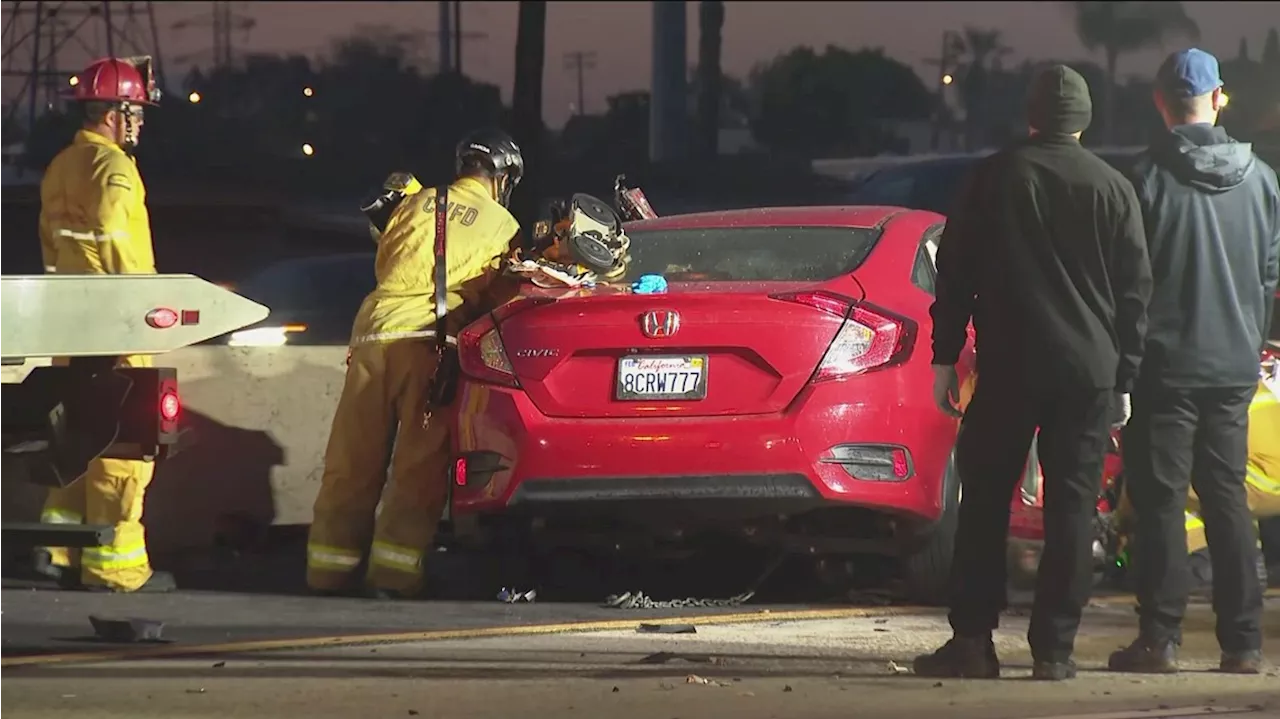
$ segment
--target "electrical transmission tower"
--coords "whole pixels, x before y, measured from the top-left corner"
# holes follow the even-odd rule
[[[565,69],[576,72],[577,92],[577,114],[585,114],[584,82],[584,71],[595,67],[596,53],[592,51],[575,51],[564,54]]]
[[[235,59],[235,46],[232,32],[237,29],[246,33],[256,25],[256,19],[235,12],[232,5],[247,6],[242,2],[215,1],[208,4],[212,6],[209,13],[177,21],[169,28],[180,31],[195,27],[210,26],[212,30],[212,46],[204,50],[185,54],[174,59],[178,63],[186,63],[197,57],[212,55],[213,70],[232,66]]]
[[[64,94],[70,90],[70,80],[90,61],[99,57],[148,55],[152,56],[158,83],[164,88],[163,62],[152,2],[5,2],[2,59],[6,108],[4,122],[8,123],[24,115],[28,129],[34,126],[36,119],[43,111],[60,107]],[[13,93],[9,78],[21,79]]]

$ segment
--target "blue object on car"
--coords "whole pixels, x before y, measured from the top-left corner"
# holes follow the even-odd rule
[[[667,282],[663,276],[654,274],[643,275],[636,281],[632,283],[632,291],[637,294],[658,294],[667,292],[668,287]]]

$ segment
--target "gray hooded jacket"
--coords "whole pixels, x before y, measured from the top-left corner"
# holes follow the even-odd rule
[[[1257,382],[1260,352],[1270,326],[1280,268],[1280,195],[1274,170],[1255,156],[1250,145],[1232,140],[1222,128],[1204,124],[1174,127],[1137,158],[1131,177],[1142,209],[1154,282],[1149,308],[1146,348],[1138,383],[1178,388],[1248,386]]]

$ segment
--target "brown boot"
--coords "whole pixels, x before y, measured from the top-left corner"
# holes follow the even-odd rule
[[[935,678],[966,678],[995,679],[1000,677],[1000,665],[991,637],[976,638],[962,637],[956,636],[933,653],[916,657],[913,663],[913,669],[916,676]]]

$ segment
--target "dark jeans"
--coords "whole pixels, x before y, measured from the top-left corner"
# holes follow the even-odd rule
[[[1021,381],[1013,374],[984,370],[962,422],[955,456],[963,490],[952,575],[951,625],[958,636],[988,636],[996,628],[1007,597],[1006,559],[1010,504],[1024,470],[1031,441],[1039,428],[1038,448],[1044,475],[1044,523],[1045,545],[1038,572],[1032,619],[1028,638],[1035,660],[1061,663],[1070,657],[1081,616],[1092,587],[1092,528],[1102,476],[1112,391],[1044,381]]]
[[[1133,397],[1133,416],[1123,435],[1126,480],[1136,519],[1133,543],[1133,565],[1142,636],[1155,641],[1181,641],[1180,625],[1186,609],[1191,580],[1186,548],[1185,509],[1191,485],[1196,489],[1212,565],[1214,610],[1217,618],[1217,638],[1224,651],[1256,650],[1261,646],[1262,589],[1256,573],[1256,540],[1244,486],[1247,461],[1248,408],[1257,389],[1251,387],[1178,389],[1141,386]]]

